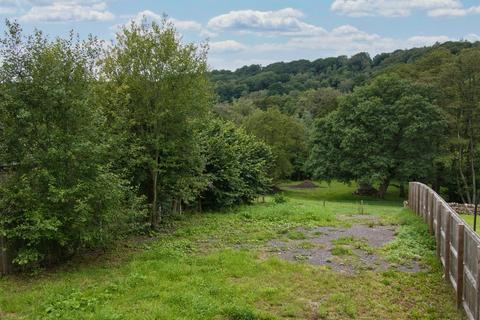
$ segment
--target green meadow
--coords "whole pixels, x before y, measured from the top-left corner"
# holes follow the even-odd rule
[[[321,184],[315,189],[291,189],[288,184],[282,186],[282,197],[269,197],[252,205],[238,207],[220,212],[186,213],[169,218],[155,237],[130,239],[105,252],[90,252],[67,264],[48,271],[39,270],[32,274],[11,276],[0,279],[0,319],[225,319],[229,320],[272,319],[464,319],[463,313],[457,310],[453,291],[442,278],[441,266],[435,257],[435,244],[424,223],[409,210],[404,208],[397,189],[391,188],[385,200],[353,196],[354,187],[335,183],[331,185]],[[308,259],[290,261],[279,256],[269,244],[273,241],[295,241],[308,251],[317,245],[308,230],[320,227],[330,227],[334,230],[343,230],[354,225],[365,225],[371,228],[390,226],[396,230],[394,239],[379,247],[369,247],[359,239],[345,237],[333,241],[332,254],[348,263],[359,262],[354,253],[361,249],[385,262],[382,268],[357,268],[350,272],[340,272],[331,266],[308,263]],[[418,267],[413,272],[408,267],[412,265]]]

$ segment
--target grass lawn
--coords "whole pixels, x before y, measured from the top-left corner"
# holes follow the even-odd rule
[[[465,214],[461,214],[462,219],[464,219],[467,224],[473,229],[474,225],[474,217],[473,215]],[[480,234],[480,215],[478,215],[477,218],[477,231],[476,229],[477,234]]]
[[[410,211],[402,208],[402,201],[395,196],[397,190],[393,189],[384,202],[369,197],[357,198],[352,195],[353,187],[336,184],[315,189],[301,190],[285,189],[286,203],[277,204],[269,197],[266,202],[219,212],[185,214],[172,219],[158,238],[132,240],[102,255],[86,257],[54,271],[42,272],[33,276],[14,276],[0,279],[0,319],[221,319],[240,320],[269,319],[464,319],[463,313],[456,310],[453,291],[442,278],[441,268],[434,255],[434,241],[428,234],[427,227]],[[306,251],[321,244],[315,243],[312,235],[321,236],[318,228],[328,227],[338,230],[365,223],[370,228],[393,226],[396,238],[381,247],[370,247],[360,239],[345,237],[332,241],[332,254],[353,264],[360,262],[354,253],[363,250],[385,261],[382,268],[358,268],[351,272],[340,272],[328,265],[309,264],[308,258],[291,261],[284,259],[269,245],[273,241],[280,243],[297,243]],[[401,267],[413,264],[420,268],[416,272],[404,271]]]

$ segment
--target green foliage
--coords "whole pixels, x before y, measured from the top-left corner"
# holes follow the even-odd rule
[[[244,124],[246,131],[254,135],[263,141],[271,147],[275,158],[272,175],[276,179],[289,179],[292,175],[303,177],[303,166],[306,155],[306,130],[302,123],[290,116],[281,113],[278,109],[272,108],[265,111],[257,110],[252,115],[245,119]]]
[[[449,130],[445,140],[442,144],[442,152],[435,162],[435,171],[428,177],[423,178],[423,181],[430,183],[438,190],[445,186],[445,195],[451,201],[474,203],[475,186],[480,182],[478,171],[480,166],[478,146],[477,142],[480,138],[479,122],[480,108],[479,96],[480,86],[478,81],[480,73],[478,68],[480,57],[479,42],[474,43],[464,42],[448,42],[443,44],[427,48],[412,61],[407,64],[392,65],[389,70],[410,81],[428,84],[432,89],[436,102],[441,108],[448,122]]]
[[[430,261],[433,263],[436,259],[433,253],[435,249],[435,241],[432,237],[426,236],[429,234],[428,227],[421,218],[412,214],[409,210],[404,210],[399,216],[399,221],[402,227],[395,240],[390,243],[384,248],[387,258],[391,261],[402,264],[403,263],[408,263],[408,261]]]
[[[278,204],[286,203],[287,199],[284,195],[283,193],[279,192],[274,194],[274,202]]]
[[[403,50],[397,50],[391,53],[385,53],[379,54],[372,58],[366,53],[358,53],[349,58],[345,56],[323,58],[312,61],[300,60],[289,62],[277,62],[264,67],[257,65],[245,66],[234,71],[222,70],[215,70],[210,73],[210,77],[215,86],[215,90],[221,102],[232,101],[256,91],[262,90],[271,96],[287,94],[297,91],[315,90],[319,88],[332,88],[348,93],[358,86],[364,85],[371,77],[388,70],[404,68],[408,64],[413,65],[430,53],[439,50],[445,50],[455,55],[465,49],[478,47],[480,43],[460,42],[447,42],[433,46]]]
[[[347,182],[352,180],[371,183],[380,182],[379,194],[382,198],[391,180],[407,181],[428,176],[433,170],[432,162],[439,154],[439,149],[446,126],[439,109],[424,94],[429,91],[422,86],[413,85],[394,76],[385,76],[378,78],[368,85],[357,90],[352,94],[342,99],[339,109],[328,116],[317,121],[312,143],[309,165],[315,176],[327,180],[338,179]]]
[[[107,89],[105,93],[111,95],[111,99],[105,99],[105,108],[112,114],[117,123],[115,132],[123,142],[118,151],[123,168],[128,170],[132,180],[137,182],[141,190],[146,194],[151,205],[150,219],[152,227],[157,228],[163,212],[174,209],[180,204],[193,202],[206,184],[202,172],[204,164],[198,142],[194,134],[195,130],[205,113],[210,97],[209,85],[206,76],[207,67],[205,50],[192,44],[183,44],[173,25],[169,24],[166,19],[159,25],[155,23],[149,24],[144,21],[130,24],[117,33],[117,41],[104,62],[104,73]]]
[[[232,123],[212,119],[201,133],[201,139],[204,146],[205,166],[205,174],[209,181],[208,186],[202,193],[201,198],[204,205],[208,207],[223,207],[246,202],[251,202],[257,195],[268,193],[271,183],[268,173],[273,158],[269,147],[254,137],[246,134],[243,130],[238,128]]]
[[[0,186],[0,233],[7,237],[15,263],[21,266],[49,264],[68,258],[83,249],[105,246],[115,239],[134,233],[145,232],[148,225],[158,229],[162,215],[183,210],[181,205],[193,207],[201,197],[205,206],[221,207],[250,202],[256,197],[269,191],[271,180],[268,174],[273,159],[270,147],[232,124],[209,119],[207,108],[212,99],[207,75],[206,49],[192,44],[183,44],[174,27],[164,19],[161,24],[133,23],[118,32],[116,41],[112,47],[102,52],[100,43],[93,37],[83,42],[73,41],[74,37],[50,41],[38,31],[25,39],[18,24],[7,22],[8,33],[1,43],[0,94],[0,170],[7,170],[7,178],[2,178]],[[148,211],[146,200],[151,203]]]
[[[122,234],[128,234],[133,217],[142,215],[141,201],[135,198],[128,183],[119,176],[110,171],[109,162],[105,155],[105,142],[98,130],[103,120],[91,94],[94,77],[94,64],[99,52],[99,45],[94,38],[84,42],[75,42],[73,38],[48,41],[39,31],[27,38],[23,38],[19,25],[7,22],[8,33],[1,43],[2,64],[0,70],[1,83],[0,120],[1,164],[8,164],[10,171],[6,182],[0,185],[0,213],[0,232],[6,236],[14,258],[13,263],[22,266],[55,262],[71,255],[85,247],[105,246],[113,239]]]

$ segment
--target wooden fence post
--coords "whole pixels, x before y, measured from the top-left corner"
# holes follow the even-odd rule
[[[444,217],[446,220],[445,239],[445,243],[444,247],[445,253],[444,251],[445,258],[444,256],[445,266],[445,279],[446,281],[450,281],[450,243],[451,245],[450,237],[451,217],[450,212],[446,207],[445,209],[446,215],[445,213]]]
[[[463,292],[464,262],[464,224],[457,224],[457,249],[456,247],[457,254],[457,265],[456,286],[457,290],[456,294],[457,298],[457,308],[461,308],[463,297]]]
[[[425,189],[423,185],[422,188],[422,195],[421,199],[422,205],[422,217],[425,223],[426,219],[425,220],[426,213],[426,203],[425,199],[426,193],[426,187]]]
[[[426,189],[425,192],[425,219],[424,219],[426,224],[428,225],[429,217],[429,211],[430,193],[428,189]]]
[[[418,200],[419,206],[419,210],[418,212],[421,217],[423,214],[423,205],[422,200],[423,190],[422,186],[419,185],[419,196],[418,194],[419,198]]]
[[[415,197],[416,189],[416,185],[413,181],[412,186],[412,202],[411,207],[412,211],[416,212],[415,211],[416,207],[416,201]]]
[[[427,214],[425,216],[425,221],[430,227],[430,213],[432,210],[432,198],[433,194],[429,191],[431,190],[427,190]]]
[[[416,212],[416,185],[413,181],[412,186],[412,203],[411,208],[413,212]]]
[[[427,222],[428,206],[427,208],[428,200],[428,192],[427,188],[424,187],[423,202],[424,218],[424,222]]]
[[[477,246],[477,257],[476,262],[477,266],[476,279],[476,287],[475,289],[476,293],[476,297],[475,304],[476,302],[475,310],[473,310],[475,320],[480,318],[480,246]]]
[[[437,257],[441,258],[441,241],[442,237],[441,234],[442,214],[442,210],[443,206],[441,205],[440,200],[437,200],[436,217],[437,224],[436,225],[436,249]]]
[[[414,196],[413,194],[414,200],[414,207],[413,209],[416,214],[418,214],[418,186],[416,182],[414,185]]]
[[[424,186],[421,186],[420,201],[420,214],[423,219],[424,216],[424,191],[425,191],[423,187]]]
[[[421,186],[419,185],[417,185],[417,214],[420,215],[421,213]]]
[[[429,214],[430,206],[429,207],[430,199],[430,193],[429,189],[425,188],[425,219],[424,219],[426,224],[428,225],[429,218]]]
[[[430,201],[429,220],[429,228],[430,234],[434,235],[434,224],[436,205],[436,198],[434,193],[431,193]]]

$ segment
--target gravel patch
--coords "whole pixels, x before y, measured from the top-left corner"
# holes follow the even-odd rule
[[[355,224],[348,228],[324,227],[317,227],[309,229],[303,228],[297,228],[295,232],[300,232],[305,235],[305,239],[291,240],[272,240],[267,243],[267,251],[283,259],[290,261],[302,262],[320,266],[326,266],[333,270],[348,274],[352,274],[363,270],[384,271],[393,268],[403,272],[417,272],[421,271],[421,267],[414,261],[408,266],[398,266],[390,263],[382,256],[374,252],[395,238],[396,230],[396,226],[382,226],[378,225],[372,226],[361,224]]]

